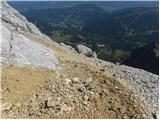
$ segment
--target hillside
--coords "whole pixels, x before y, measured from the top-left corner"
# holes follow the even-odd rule
[[[92,50],[97,52],[98,58],[109,61],[114,62],[121,62],[125,60],[131,53],[135,48],[145,47],[144,46],[152,42],[157,42],[158,40],[159,27],[158,22],[158,7],[142,7],[128,8],[122,9],[108,13],[102,8],[95,4],[89,3],[84,4],[79,4],[69,7],[60,8],[38,9],[39,10],[33,9],[29,10],[21,13],[25,16],[39,27],[42,32],[48,35],[55,41],[64,43],[70,45],[75,48],[77,44],[82,44],[87,46],[91,48]]]
[[[123,38],[125,43],[128,47],[135,48],[143,47],[148,44],[154,42],[158,42],[159,26],[158,14],[159,16],[158,8],[154,7],[156,8],[132,8],[124,9],[117,11],[116,10],[113,14],[116,18],[119,22],[120,20],[121,25],[123,28],[124,34]]]
[[[159,47],[157,43],[150,43],[152,44],[148,44],[147,46],[134,50],[130,57],[123,62],[123,64],[130,66],[144,69],[151,72],[155,74],[159,74]]]
[[[99,118],[158,118],[158,85],[159,77],[146,71],[122,65],[117,65],[94,58],[89,58],[74,51],[69,50],[66,48],[55,42],[41,32],[35,25],[31,23],[23,16],[5,2],[1,2],[1,8],[0,10],[2,14],[1,19],[3,29],[1,42],[3,47],[1,51],[1,96],[1,118],[36,118],[38,119],[43,118],[47,119],[48,118],[90,118],[94,119]]]
[[[74,47],[78,44],[83,44],[91,48],[98,53],[98,57],[102,59],[113,61],[115,61],[114,56],[115,49],[121,49],[123,46],[119,40],[121,34],[117,32],[120,31],[121,27],[119,22],[114,20],[114,19],[111,15],[107,13],[101,8],[93,4],[81,4],[68,8],[40,10],[32,10],[22,13],[24,15],[31,21],[35,23],[42,31],[48,35],[54,40],[58,42],[63,42]],[[104,47],[99,47],[100,44],[104,45]]]

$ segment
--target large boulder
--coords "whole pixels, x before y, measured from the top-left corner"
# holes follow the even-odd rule
[[[75,52],[75,49],[71,46],[67,45],[63,43],[60,43],[61,46],[67,50],[69,50]]]
[[[41,44],[35,42],[31,39],[29,39],[25,33],[27,33],[29,35],[37,35],[43,39],[47,38],[46,36],[41,33],[37,27],[31,23],[27,21],[27,19],[20,14],[14,9],[9,6],[6,2],[2,2],[0,11],[1,13],[1,35],[2,35],[0,40],[1,50],[0,48],[1,56],[1,63],[4,65],[24,66],[43,67],[43,68],[54,69],[54,70],[58,69],[60,65],[59,64],[57,59],[54,54],[50,49],[46,47]]]
[[[89,47],[79,44],[81,45],[77,45],[77,50],[79,53],[84,55],[88,57],[95,57],[96,58],[97,57],[96,52],[93,52]]]

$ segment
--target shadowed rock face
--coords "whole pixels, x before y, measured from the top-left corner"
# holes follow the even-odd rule
[[[159,73],[159,48],[158,43],[151,43],[149,44],[144,47],[137,49],[134,51],[133,52],[129,58],[125,60],[122,64],[123,64],[137,68],[140,68],[148,71],[158,75]]]
[[[27,38],[27,37],[24,33],[35,35],[37,35],[43,39],[47,38],[46,36],[42,34],[36,26],[26,20],[26,18],[21,15],[15,10],[9,6],[6,2],[2,2],[1,11],[2,15],[1,17],[1,21],[2,25],[1,26],[2,32],[1,47],[1,58],[2,58],[1,62],[4,64],[11,65],[22,66],[29,65],[37,67],[42,67],[56,70],[59,66],[58,60],[57,59],[52,51],[44,46],[36,43],[31,40],[32,39]]]

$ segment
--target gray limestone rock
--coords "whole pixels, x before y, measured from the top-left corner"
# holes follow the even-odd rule
[[[0,9],[2,15],[1,16],[1,36],[2,34],[0,41],[1,48],[0,46],[1,58],[1,63],[6,65],[25,66],[41,67],[55,70],[59,68],[60,66],[58,61],[56,57],[53,52],[48,48],[42,45],[32,41],[32,40],[28,38],[26,34],[24,34],[25,32],[33,35],[37,35],[43,39],[48,37],[46,37],[41,33],[37,27],[31,23],[27,21],[27,19],[21,15],[14,9],[10,7],[7,3],[3,1]]]
[[[97,58],[96,52],[94,52],[89,48],[86,46],[79,44],[81,45],[77,45],[77,50],[79,53],[84,55],[88,57],[92,57]]]
[[[60,43],[61,46],[68,50],[74,51],[75,53],[75,49],[72,47],[63,43]]]

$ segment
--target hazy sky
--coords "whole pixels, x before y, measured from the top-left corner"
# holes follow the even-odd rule
[[[9,1],[159,1],[157,0],[6,0]]]

